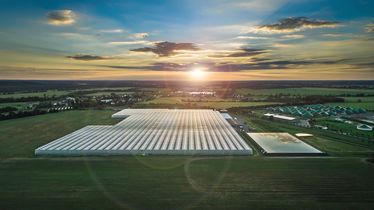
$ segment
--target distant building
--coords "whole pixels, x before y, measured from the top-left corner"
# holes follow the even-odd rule
[[[110,103],[114,100],[110,99],[103,99],[101,100],[100,101],[100,102],[105,103]]]
[[[365,124],[361,124],[357,125],[357,127],[358,130],[367,131],[373,131],[373,127]]]
[[[313,134],[305,133],[296,133],[295,136],[300,137],[313,137]]]
[[[315,125],[313,126],[319,129],[326,130],[328,130],[328,127],[326,126],[319,125]]]
[[[271,117],[275,118],[276,119],[288,121],[293,121],[297,118],[282,115],[267,113],[265,114],[264,115],[264,116]]]
[[[299,119],[296,120],[295,119],[293,123],[298,126],[303,127],[309,127],[307,128],[311,127],[310,122],[309,124],[309,120]]]
[[[215,94],[215,92],[207,91],[192,91],[194,92],[189,92],[190,95],[195,96],[214,96]]]
[[[76,99],[72,97],[66,97],[65,100],[69,103],[76,103]]]

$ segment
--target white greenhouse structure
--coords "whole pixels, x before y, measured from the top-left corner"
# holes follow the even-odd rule
[[[226,120],[222,116],[218,111],[203,109],[198,110],[176,109],[126,109],[112,115],[113,118],[126,118],[113,126],[106,126],[96,125],[88,126],[62,137],[36,149],[35,155],[57,155],[66,156],[89,155],[248,155],[252,154],[252,150],[248,145]]]
[[[260,148],[261,146],[261,152],[267,155],[284,155],[311,156],[315,156],[326,155],[325,153],[320,151],[312,146],[291,135],[288,133],[247,133]]]

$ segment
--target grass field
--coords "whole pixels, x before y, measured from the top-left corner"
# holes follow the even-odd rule
[[[365,109],[369,111],[374,111],[374,102],[363,102],[359,103],[355,102],[345,102],[341,103],[329,103],[325,105],[338,106],[339,106],[355,108],[361,108]]]
[[[29,92],[31,93],[24,92],[20,92],[12,94],[4,94],[0,93],[0,98],[14,98],[29,97],[33,97],[35,96],[40,97],[44,97],[44,95],[48,97],[57,96],[55,97],[66,95],[73,93],[77,91],[96,91],[99,95],[106,94],[110,95],[111,92],[118,93],[127,92],[124,90],[130,89],[130,87],[121,87],[119,88],[92,88],[88,89],[70,90],[52,90],[36,92]],[[96,93],[91,93],[94,94]]]
[[[126,157],[122,158],[111,158],[41,159],[9,160],[0,163],[0,209],[164,209],[216,209],[340,209],[374,209],[374,181],[371,176],[374,172],[374,166],[364,162],[360,159],[354,158],[301,158],[297,159],[271,158],[204,158],[200,159],[169,157]]]
[[[110,118],[113,112],[108,110],[101,111],[95,110],[89,110],[87,111],[69,111],[42,115],[10,120],[0,121],[0,158],[13,157],[29,157],[33,156],[33,150],[42,145],[48,142],[85,126],[89,125],[113,124],[118,121]]]
[[[198,106],[199,107],[206,107],[220,109],[225,109],[233,107],[246,107],[261,106],[266,105],[279,104],[280,103],[272,102],[245,102],[225,101],[204,101],[198,102],[200,101],[192,102],[188,102],[182,101],[183,97],[161,97],[150,101],[142,102],[138,103],[141,105],[156,104],[178,105],[185,105],[189,104]]]
[[[349,103],[358,102],[358,100],[359,100],[364,103],[373,102],[374,104],[374,97],[342,97],[346,100],[344,101]]]
[[[160,97],[149,101],[141,102],[138,104],[152,104],[150,103],[157,104],[183,104],[182,99],[181,97]]]
[[[99,92],[87,94],[85,95],[92,96],[101,96],[106,95],[104,96],[109,96],[113,93],[119,95],[126,95],[124,94],[130,95],[134,93],[135,92],[123,91],[117,91],[105,92],[99,91]]]
[[[23,93],[5,94],[0,94],[0,98],[15,98],[28,97],[32,97],[36,96],[39,97],[43,97],[44,95],[48,97],[56,96],[56,97],[69,94],[72,91],[67,91],[53,90],[49,90],[47,91],[35,92],[27,93]]]
[[[374,132],[363,131],[359,130],[356,129],[357,123],[352,124],[348,124],[343,122],[339,122],[331,119],[321,119],[317,121],[317,124],[321,125],[326,126],[330,129],[339,131],[340,130],[346,133],[354,134],[354,136],[358,136],[369,137],[370,139],[374,139]]]
[[[27,108],[30,105],[34,104],[38,104],[38,102],[17,102],[13,103],[0,103],[0,108],[9,107],[14,107],[20,110],[23,109]]]
[[[270,89],[248,89],[244,88],[235,90],[235,93],[243,95],[249,94],[254,95],[266,95],[283,94],[298,95],[302,96],[311,95],[333,95],[352,94],[356,95],[357,94],[374,94],[374,89],[354,89],[332,88],[311,88],[306,87],[302,88],[282,88],[276,89],[278,88]]]
[[[262,156],[242,157],[176,157],[172,156],[122,157],[89,157],[68,158],[60,157],[52,158],[34,157],[32,150],[56,138],[89,124],[113,124],[118,122],[110,118],[111,110],[86,110],[62,112],[0,122],[0,209],[152,209],[194,209],[198,210],[243,209],[340,209],[374,209],[374,165],[351,155],[366,154],[372,150],[366,147],[328,139],[324,136],[318,136],[309,141],[326,152],[346,157],[308,158],[267,158]],[[252,121],[258,130],[271,131],[288,131],[293,134],[296,130],[286,125],[268,123],[265,119],[259,122]]]

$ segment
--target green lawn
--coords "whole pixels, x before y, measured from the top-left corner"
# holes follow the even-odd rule
[[[266,95],[283,94],[298,95],[302,96],[309,95],[332,95],[353,94],[374,94],[374,89],[356,89],[334,88],[311,88],[306,87],[302,88],[284,88],[262,89],[250,89],[246,88],[236,89],[235,93],[244,95],[248,94],[257,95]]]
[[[118,121],[110,118],[113,111],[105,110],[101,111],[95,110],[89,110],[87,111],[68,111],[23,118],[0,121],[0,158],[13,157],[29,157],[33,156],[34,149],[53,140],[87,125],[96,124],[100,125],[113,124]]]

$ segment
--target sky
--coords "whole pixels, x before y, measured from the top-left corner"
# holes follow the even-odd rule
[[[73,80],[207,80],[374,80],[374,1],[370,0],[175,0],[29,0],[0,0],[0,79]]]

